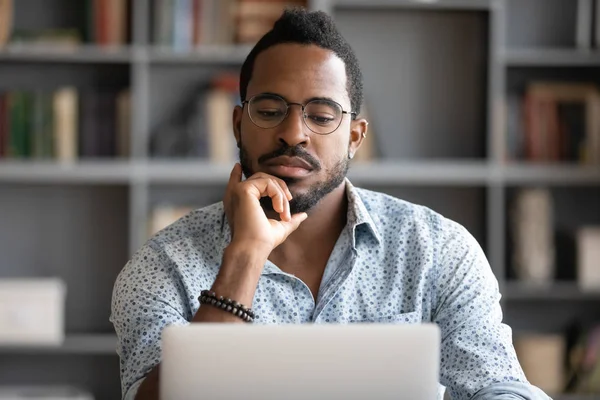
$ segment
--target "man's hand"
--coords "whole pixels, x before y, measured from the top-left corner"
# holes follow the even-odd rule
[[[292,196],[285,182],[271,175],[263,173],[257,173],[242,182],[242,169],[239,163],[236,163],[231,173],[224,200],[225,211],[232,231],[232,242],[253,248],[266,248],[269,252],[283,242],[307,217],[307,213],[290,214],[289,202]],[[261,206],[260,199],[267,196],[272,199],[273,209],[280,215],[280,220],[268,219]]]

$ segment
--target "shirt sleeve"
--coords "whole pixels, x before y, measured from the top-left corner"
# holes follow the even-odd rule
[[[432,319],[441,329],[441,355],[440,376],[441,384],[447,387],[453,399],[501,400],[545,400],[550,398],[540,390],[529,384],[517,359],[512,342],[512,331],[507,325],[503,324],[498,283],[478,242],[461,226],[446,219],[444,232],[441,236],[437,253],[436,302]]]
[[[113,323],[118,339],[117,352],[120,358],[120,373],[123,399],[133,399],[144,377],[160,362],[161,356],[160,340],[162,331],[166,326],[176,324],[183,325],[188,324],[184,303],[186,297],[185,292],[177,276],[177,271],[171,260],[162,252],[147,244],[127,263],[117,278],[113,291],[110,321]]]

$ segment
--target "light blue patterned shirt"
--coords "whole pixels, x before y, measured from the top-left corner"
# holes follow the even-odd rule
[[[426,208],[379,193],[356,188],[346,181],[348,208],[347,223],[328,261],[316,301],[307,286],[295,276],[283,272],[270,261],[265,264],[252,305],[256,313],[255,323],[268,324],[299,323],[407,323],[434,322],[440,327],[442,336],[439,399],[447,387],[453,399],[502,400],[547,399],[543,392],[528,384],[514,352],[510,328],[503,324],[498,285],[479,243],[460,225]],[[160,337],[163,328],[170,324],[188,324],[199,307],[198,297],[201,290],[210,288],[216,278],[224,250],[231,240],[222,202],[194,211],[159,233],[137,252],[120,274],[114,288],[111,319],[118,335],[123,397],[132,400],[145,376],[161,359]]]

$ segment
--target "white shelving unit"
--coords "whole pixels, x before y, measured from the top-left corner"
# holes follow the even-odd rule
[[[600,166],[544,165],[505,162],[502,103],[515,75],[533,76],[541,70],[576,76],[580,68],[595,71],[600,78],[600,51],[579,51],[572,47],[514,43],[514,17],[519,15],[520,0],[312,0],[309,7],[330,12],[358,54],[365,76],[365,94],[383,157],[369,164],[354,164],[348,175],[355,185],[384,191],[431,207],[469,227],[484,248],[503,291],[507,317],[515,329],[539,309],[551,309],[558,302],[566,302],[592,316],[600,300],[598,293],[582,293],[573,283],[560,283],[545,289],[534,289],[507,281],[507,207],[513,189],[525,186],[552,186],[562,198],[573,192],[575,206],[579,199],[600,197]],[[0,276],[60,275],[68,280],[67,340],[59,348],[0,348],[10,361],[0,368],[0,384],[18,380],[17,372],[38,374],[41,381],[84,381],[101,398],[115,398],[120,393],[114,335],[108,320],[112,282],[126,261],[146,240],[148,214],[155,203],[167,199],[177,203],[191,198],[203,202],[218,198],[226,183],[232,166],[212,164],[206,161],[156,160],[149,155],[149,133],[157,121],[151,110],[171,102],[152,89],[155,81],[169,82],[184,75],[196,84],[212,72],[240,67],[250,48],[245,46],[204,47],[186,55],[153,46],[149,40],[151,0],[132,0],[132,43],[116,50],[87,46],[70,51],[47,48],[35,49],[11,46],[0,51],[0,90],[56,84],[97,85],[114,79],[132,88],[132,158],[112,160],[82,160],[74,164],[0,159]],[[18,0],[17,13],[26,12],[36,2]],[[64,5],[63,0],[48,0],[39,11]],[[562,14],[549,7],[538,18]],[[600,223],[598,213],[592,210],[590,220]],[[58,369],[45,373],[55,361]],[[568,11],[572,0],[562,0]],[[6,371],[13,363],[20,370]],[[590,399],[576,396],[559,399]]]

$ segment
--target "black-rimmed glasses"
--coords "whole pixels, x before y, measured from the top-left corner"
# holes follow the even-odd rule
[[[252,122],[258,127],[265,129],[275,128],[283,122],[288,115],[290,106],[297,105],[302,108],[302,114],[305,125],[313,132],[322,135],[327,135],[337,130],[340,125],[344,114],[349,114],[354,118],[356,113],[348,111],[344,111],[339,103],[326,99],[317,99],[309,101],[305,104],[297,103],[290,103],[281,97],[273,94],[260,94],[252,97],[248,100],[243,101],[242,105],[247,104],[247,112]]]

